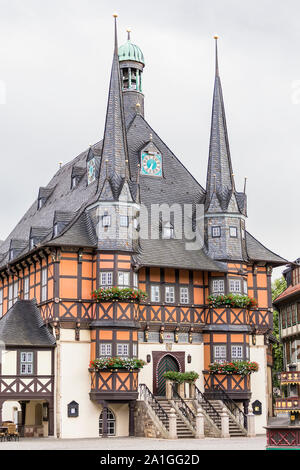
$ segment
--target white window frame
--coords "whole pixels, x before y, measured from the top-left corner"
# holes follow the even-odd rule
[[[112,287],[113,283],[113,272],[109,271],[110,272],[106,271],[108,272],[101,272],[100,275],[100,284],[101,286]]]
[[[138,348],[138,347],[137,343],[133,343],[133,350],[132,348],[133,352],[133,357],[137,357],[138,353],[137,354]]]
[[[160,302],[160,286],[158,285],[151,285],[151,302]]]
[[[165,302],[168,303],[175,303],[175,287],[173,286],[165,286]]]
[[[222,363],[227,361],[227,346],[225,345],[214,345],[214,362]]]
[[[134,272],[133,273],[133,287],[137,288],[138,290],[139,284],[138,277],[138,273]]]
[[[41,269],[41,302],[43,302],[47,300],[47,293],[48,275],[48,270],[47,266],[46,266]]]
[[[240,294],[242,293],[241,279],[229,279],[229,290],[231,293]]]
[[[109,215],[103,215],[102,218],[102,226],[105,227],[110,227],[111,225],[111,216]]]
[[[212,282],[212,293],[215,295],[220,295],[225,294],[225,279],[213,279]]]
[[[237,238],[238,234],[237,229],[238,228],[234,226],[230,226],[229,229],[230,237],[233,238]]]
[[[129,217],[126,215],[120,215],[120,227],[127,228],[129,227]]]
[[[211,229],[212,236],[213,238],[217,238],[221,237],[221,227],[219,226],[212,226]]]
[[[122,357],[129,357],[129,343],[117,343],[117,356]]]
[[[118,286],[121,287],[129,287],[130,285],[130,272],[126,271],[118,271]]]
[[[183,304],[189,304],[189,288],[187,287],[180,287],[180,303]]]
[[[23,292],[24,300],[29,300],[29,292],[30,288],[29,275],[24,277],[24,282],[23,286],[24,284]]]
[[[243,345],[239,345],[235,344],[237,345],[231,345],[231,360],[243,360],[244,358]]]
[[[246,296],[248,293],[248,285],[247,280],[243,279],[243,292]]]
[[[33,351],[29,352],[22,351],[20,354],[20,374],[23,375],[33,375],[34,371],[33,363],[34,361],[34,355]]]
[[[112,355],[112,343],[100,343],[100,348],[99,352],[101,357],[111,357]]]

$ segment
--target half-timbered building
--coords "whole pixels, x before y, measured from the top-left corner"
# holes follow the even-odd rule
[[[270,336],[272,332],[271,276],[273,267],[285,264],[285,260],[268,249],[246,230],[247,200],[245,192],[236,190],[230,153],[217,53],[206,189],[195,179],[202,175],[205,167],[204,160],[191,175],[145,118],[143,86],[144,56],[139,47],[133,44],[129,35],[127,42],[118,49],[116,29],[115,42],[103,139],[60,168],[46,187],[37,188],[37,199],[0,247],[0,334],[2,359],[0,373],[0,421],[17,419],[28,435],[52,435],[65,438],[115,435],[120,436],[133,435],[144,426],[138,421],[142,416],[145,423],[162,417],[153,406],[146,418],[141,407],[147,396],[155,403],[166,394],[165,370],[198,372],[197,388],[208,404],[211,400],[227,396],[246,415],[254,401],[260,401],[262,412],[256,418],[256,432],[262,432],[272,405]],[[148,237],[141,235],[147,224],[141,217],[142,208],[149,213],[162,204],[182,208],[191,207],[191,223],[195,234],[199,223],[203,228],[203,243],[190,248],[191,238],[179,235],[173,211],[167,215],[161,211],[156,221],[148,220]],[[95,301],[92,291],[109,286],[140,288],[148,294],[148,298],[140,301]],[[259,371],[250,376],[209,374],[209,363],[250,359],[259,363]],[[142,370],[89,370],[89,363],[97,358],[118,356],[143,359],[146,363]],[[210,307],[208,299],[210,294],[227,294],[231,292],[255,297],[258,306],[253,308]],[[195,213],[198,206],[204,207],[200,223]],[[141,383],[143,393],[138,395]]]

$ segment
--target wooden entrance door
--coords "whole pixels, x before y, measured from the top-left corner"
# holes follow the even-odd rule
[[[165,396],[166,392],[166,380],[163,376],[164,373],[170,371],[179,371],[178,363],[177,362],[175,358],[170,355],[165,355],[160,361],[158,365],[157,374],[157,395],[160,396]]]

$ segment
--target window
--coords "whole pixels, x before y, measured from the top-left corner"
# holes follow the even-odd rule
[[[128,227],[129,225],[129,220],[128,216],[120,215],[120,226],[123,227]]]
[[[130,284],[130,273],[128,272],[119,271],[118,274],[118,286],[129,286]]]
[[[174,303],[175,301],[175,288],[172,286],[166,286],[165,289],[165,302],[170,303]]]
[[[123,357],[125,357],[129,355],[129,344],[127,343],[118,343],[117,346],[117,355]]]
[[[248,292],[248,289],[247,280],[244,279],[243,282],[243,289],[245,296]]]
[[[242,239],[245,239],[245,230],[243,227],[241,231],[242,233]]]
[[[109,436],[114,436],[116,431],[116,421],[114,413],[109,409],[107,409],[107,432]],[[99,436],[102,436],[103,434],[103,411],[102,411],[99,418]]]
[[[237,238],[237,227],[230,226],[232,227],[229,228],[230,236],[230,237],[235,238]]]
[[[186,287],[181,287],[180,290],[180,303],[184,304],[188,304],[189,302],[189,289]]]
[[[32,375],[33,373],[33,352],[21,352],[21,358],[20,369],[20,373],[23,375]]]
[[[104,215],[102,218],[102,223],[103,227],[107,227],[111,226],[111,216],[107,215]]]
[[[42,302],[47,300],[47,281],[48,276],[47,267],[43,267],[41,273],[42,278],[41,287],[41,300]]]
[[[212,290],[213,294],[218,294],[216,295],[223,294],[224,294],[225,290],[225,284],[224,279],[216,279],[212,281]]]
[[[24,300],[28,300],[29,298],[29,276],[25,276],[27,277],[24,277]]]
[[[111,356],[112,354],[112,344],[110,343],[101,343],[100,346],[100,356]]]
[[[221,235],[221,227],[215,226],[213,226],[212,229],[212,237],[215,238],[220,237]]]
[[[151,288],[151,301],[154,302],[160,302],[160,286],[156,285],[152,285]]]
[[[53,229],[53,235],[55,238],[58,234],[58,225],[59,224],[55,223]]]
[[[235,293],[241,293],[241,280],[237,279],[230,279],[229,282],[229,288],[230,292]]]
[[[38,210],[40,210],[42,208],[43,204],[43,200],[44,199],[40,198],[38,200]]]
[[[71,189],[74,189],[77,185],[77,178],[75,175],[73,178],[72,176],[71,185]]]
[[[167,223],[169,224],[165,224],[163,228],[163,232],[162,235],[164,239],[173,239],[174,237],[174,228],[171,224]]]
[[[239,345],[232,345],[231,348],[231,360],[242,360],[243,358],[243,346]]]
[[[215,345],[214,348],[214,361],[217,362],[221,363],[226,361],[227,356],[226,351],[226,345]]]
[[[137,357],[137,343],[133,343],[133,357]]]
[[[0,316],[2,316],[3,312],[3,288],[1,288],[0,291]]]
[[[15,281],[9,285],[8,292],[8,308],[11,308],[17,300],[18,296],[18,281]]]
[[[34,238],[30,238],[29,245],[30,250],[34,249],[35,245]]]
[[[138,288],[138,274],[134,272],[133,275],[133,287]]]
[[[113,272],[101,272],[100,277],[100,282],[101,286],[112,286],[113,284]]]

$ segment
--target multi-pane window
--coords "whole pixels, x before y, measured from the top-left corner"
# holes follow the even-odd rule
[[[172,286],[166,286],[165,289],[165,302],[170,303],[174,303],[175,301],[175,288]]]
[[[111,224],[111,216],[107,215],[104,215],[102,218],[102,226],[105,227],[109,227]]]
[[[112,344],[110,343],[101,343],[100,346],[100,356],[111,356],[112,354]]]
[[[137,343],[133,343],[133,357],[137,357]]]
[[[232,227],[229,228],[230,236],[230,237],[235,238],[237,238],[237,227],[230,226]]]
[[[120,356],[124,357],[129,356],[129,344],[127,343],[118,343],[117,346],[117,355]]]
[[[224,294],[225,290],[225,284],[224,279],[216,279],[212,281],[212,290],[213,294]]]
[[[112,286],[113,284],[113,272],[101,272],[100,275],[100,282],[101,286]]]
[[[33,352],[21,352],[20,371],[21,374],[24,375],[32,375],[33,373]]]
[[[47,267],[43,267],[41,273],[42,282],[41,285],[41,300],[42,302],[47,300],[47,290],[48,272]]]
[[[230,279],[229,282],[229,288],[230,292],[235,293],[241,293],[241,280],[237,279]]]
[[[123,227],[128,227],[129,225],[129,220],[128,216],[120,215],[120,226]]]
[[[116,432],[116,421],[115,417],[113,413],[110,409],[107,409],[107,434],[110,436],[114,436]],[[99,436],[102,436],[103,432],[103,412],[101,412],[99,420]]]
[[[292,325],[296,325],[297,321],[297,313],[296,304],[293,304],[291,308],[292,312]]]
[[[247,280],[244,279],[243,282],[243,289],[245,296],[248,292],[248,287]]]
[[[180,303],[184,304],[188,304],[189,302],[189,289],[186,287],[181,287],[180,290]]]
[[[133,275],[133,287],[138,288],[138,274],[134,272]]]
[[[130,273],[128,272],[123,271],[119,271],[118,274],[118,286],[130,286]]]
[[[15,281],[15,282],[9,285],[8,292],[8,308],[11,308],[13,304],[17,301],[18,295],[18,281]]]
[[[151,288],[151,301],[154,302],[160,302],[160,286],[158,285],[152,285]]]
[[[242,360],[243,358],[243,346],[241,345],[232,345],[231,348],[231,359],[234,360]]]
[[[212,229],[212,237],[215,238],[220,237],[221,235],[221,227],[217,226],[213,226]]]
[[[24,299],[27,300],[29,299],[29,276],[25,276],[27,277],[24,277]]]
[[[174,227],[170,224],[165,224],[163,228],[163,238],[166,239],[173,239],[174,237]]]
[[[292,272],[292,281],[293,285],[295,285],[299,284],[300,280],[300,268],[298,267],[299,268],[295,268]]]
[[[226,345],[215,345],[214,348],[214,361],[217,362],[221,363],[226,361],[227,357],[226,349]]]
[[[3,312],[3,288],[1,288],[0,291],[0,316],[2,316]]]

